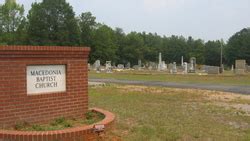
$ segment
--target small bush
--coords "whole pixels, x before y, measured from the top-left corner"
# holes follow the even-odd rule
[[[16,125],[14,127],[15,130],[20,130],[28,126],[29,125],[28,122],[24,121],[23,121],[16,123]]]
[[[94,117],[94,113],[90,111],[86,113],[85,116],[87,120],[93,119]]]
[[[32,130],[39,131],[44,131],[45,130],[42,126],[34,124],[33,126],[32,124]]]

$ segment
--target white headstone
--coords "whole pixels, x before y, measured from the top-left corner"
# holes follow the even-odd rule
[[[181,66],[183,66],[184,65],[183,60],[184,60],[182,55],[181,60]]]
[[[158,67],[158,71],[161,71],[162,69],[162,55],[163,54],[159,53],[159,58]]]
[[[98,74],[100,71],[101,63],[100,65],[100,60],[96,60],[94,64],[94,71],[95,69]]]
[[[182,63],[184,64],[184,74],[187,74],[188,72],[188,66],[187,62]]]
[[[167,66],[165,62],[166,61],[162,61],[162,70],[167,70]]]
[[[125,69],[130,69],[131,67],[131,66],[130,62],[128,62],[125,67],[127,68]]]
[[[231,66],[231,71],[234,71],[234,65]]]
[[[173,62],[173,73],[177,73],[177,69],[176,62]]]
[[[117,69],[124,69],[124,65],[122,64],[118,64],[117,67]]]
[[[141,60],[138,60],[138,69],[141,70],[142,64]]]
[[[193,57],[191,58],[190,59],[190,65],[189,72],[191,73],[195,73],[196,71],[196,59],[197,58]]]
[[[106,66],[105,64],[106,69],[106,73],[112,73],[112,68],[111,61],[106,61]]]

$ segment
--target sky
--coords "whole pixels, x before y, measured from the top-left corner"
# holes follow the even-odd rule
[[[122,28],[126,34],[132,31],[157,33],[159,35],[171,36],[172,35],[181,35],[185,37],[191,36],[197,39],[199,38],[205,41],[212,40],[218,40],[223,39],[226,41],[235,33],[246,27],[250,27],[250,0],[65,0],[72,5],[77,16],[78,15],[83,12],[91,12],[96,18],[96,22],[104,23],[113,28],[118,27]],[[26,12],[31,8],[31,3],[36,1],[38,2],[42,0],[16,0],[20,4],[24,4]],[[4,0],[0,0],[0,4],[4,2]]]

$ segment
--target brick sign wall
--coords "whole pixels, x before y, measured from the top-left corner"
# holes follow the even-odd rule
[[[88,81],[87,72],[87,66],[88,56],[90,49],[81,47],[56,47],[26,46],[0,46],[0,126],[3,127],[13,125],[21,121],[26,121],[32,123],[38,123],[45,122],[52,119],[63,116],[66,117],[82,117],[88,108],[88,98],[87,85]]]

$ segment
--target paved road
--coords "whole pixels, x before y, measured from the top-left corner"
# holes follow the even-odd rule
[[[169,82],[151,81],[141,81],[127,80],[109,79],[97,79],[89,78],[89,82],[98,82],[111,83],[126,84],[137,85],[154,86],[159,86],[177,88],[190,88],[197,89],[214,90],[228,92],[238,93],[241,94],[245,94],[249,95],[250,93],[250,86],[246,86],[228,85],[210,84],[196,84],[178,83]]]

